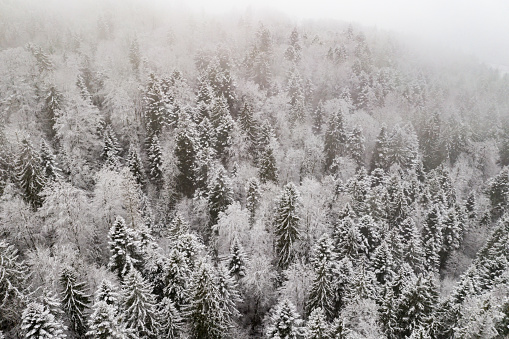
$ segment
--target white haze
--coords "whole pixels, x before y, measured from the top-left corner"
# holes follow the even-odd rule
[[[380,29],[389,30],[403,34],[412,39],[423,40],[459,52],[475,56],[481,61],[491,65],[509,66],[509,0],[486,0],[482,1],[462,0],[391,0],[387,1],[373,0],[319,0],[309,1],[287,0],[219,0],[215,1],[205,0],[178,0],[170,2],[179,6],[188,7],[199,11],[217,13],[250,11],[264,9],[275,10],[300,20],[305,19],[322,19],[327,18],[356,23],[367,26],[375,26]]]

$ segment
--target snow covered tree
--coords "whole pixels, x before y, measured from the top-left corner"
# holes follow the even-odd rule
[[[422,230],[422,234],[423,246],[425,254],[427,268],[430,270],[438,270],[440,266],[440,252],[442,249],[443,244],[442,227],[442,214],[438,204],[434,204],[428,212]]]
[[[333,237],[335,243],[336,251],[339,253],[340,257],[346,256],[352,260],[357,259],[359,255],[365,251],[363,244],[362,237],[357,225],[350,217],[346,217],[339,221],[334,228]]]
[[[88,323],[89,330],[86,335],[94,338],[103,339],[121,339],[126,338],[126,330],[120,326],[117,314],[117,310],[114,305],[109,304],[105,301],[100,300],[93,305],[93,312],[90,316]]]
[[[220,213],[226,211],[227,207],[233,202],[233,194],[232,185],[228,176],[227,175],[225,170],[221,167],[219,167],[214,176],[214,179],[209,186],[208,201],[211,225],[216,224]]]
[[[139,246],[134,238],[132,233],[126,225],[125,221],[121,216],[117,216],[116,220],[110,230],[109,235],[110,240],[109,242],[111,255],[109,263],[109,268],[114,272],[116,272],[120,280],[134,267],[140,263],[140,251]]]
[[[195,172],[195,165],[197,153],[197,143],[194,130],[191,124],[189,124],[179,132],[176,137],[176,141],[175,154],[177,158],[177,167],[179,171],[177,178],[177,190],[187,197],[191,197],[194,192],[196,183]]]
[[[90,297],[86,292],[85,282],[77,282],[77,275],[73,268],[69,268],[64,268],[60,276],[60,282],[62,289],[62,294],[61,292],[62,299],[61,301],[63,310],[64,310],[71,324],[70,328],[78,335],[84,335],[86,332],[85,310],[89,307]]]
[[[391,250],[388,245],[386,241],[382,241],[382,243],[378,246],[373,255],[372,263],[372,267],[375,274],[377,280],[380,285],[384,285],[388,282],[392,281],[396,267],[393,259]]]
[[[278,179],[278,171],[275,158],[273,149],[271,145],[267,145],[262,151],[258,160],[259,166],[259,173],[260,181],[263,183],[270,181],[277,183]]]
[[[343,317],[339,316],[339,317],[335,318],[333,322],[330,326],[331,326],[330,331],[330,336],[331,338],[340,339],[347,339],[351,338],[351,334],[352,332],[348,327],[346,323],[346,321]]]
[[[396,164],[403,168],[410,168],[413,166],[418,154],[418,143],[417,136],[411,125],[406,125],[403,127],[396,125],[390,136],[389,143],[389,150],[388,154],[389,158],[389,162],[391,165]]]
[[[438,112],[434,112],[423,125],[423,129],[419,139],[421,149],[423,154],[422,159],[425,170],[431,170],[436,168],[447,158],[447,146],[443,138],[443,132],[441,126],[440,116]]]
[[[42,305],[36,302],[30,302],[27,306],[22,315],[22,319],[21,328],[24,334],[24,338],[31,339],[53,339],[66,338],[63,325],[55,319],[54,315],[51,314],[50,310],[46,308]]]
[[[246,134],[248,138],[250,145],[249,149],[254,152],[255,150],[258,138],[258,124],[253,115],[252,108],[248,103],[244,103],[244,107],[240,110],[239,115],[239,124],[241,128]]]
[[[322,127],[325,121],[323,104],[320,102],[317,107],[317,108],[312,114],[313,122],[312,129],[316,136],[322,132]]]
[[[159,330],[159,335],[165,338],[170,339],[174,339],[181,338],[181,334],[183,326],[183,320],[180,313],[176,308],[172,302],[167,298],[163,298],[158,308],[159,317],[160,321]]]
[[[380,168],[387,172],[391,164],[390,159],[390,138],[387,129],[386,125],[383,125],[379,134],[376,140],[375,147],[373,151],[373,155],[371,159],[371,164],[370,168],[372,172],[375,168]]]
[[[352,131],[352,132],[348,134],[347,143],[347,148],[350,155],[354,160],[359,167],[364,166],[364,157],[365,145],[364,147],[365,140],[362,134],[362,129],[357,125]]]
[[[304,330],[301,326],[302,325],[302,321],[293,304],[287,299],[282,299],[273,309],[269,321],[269,325],[265,331],[268,339],[295,339],[300,338]]]
[[[108,280],[104,279],[105,280],[102,280],[96,292],[96,300],[97,302],[102,301],[109,305],[117,306],[120,299],[120,294],[116,292],[117,288]]]
[[[260,188],[260,184],[257,178],[250,178],[247,183],[245,188],[246,192],[246,208],[249,212],[249,219],[251,228],[254,224],[255,220],[256,212],[260,204],[261,193]]]
[[[122,289],[123,302],[122,303],[122,321],[128,329],[132,330],[140,337],[157,338],[157,330],[159,325],[158,320],[155,297],[151,292],[153,288],[147,283],[136,269],[133,269],[126,275]]]
[[[45,179],[39,153],[34,148],[29,140],[23,139],[21,143],[20,150],[16,162],[16,169],[17,179],[22,191],[24,199],[35,209],[42,205],[42,199],[40,194],[45,184]]]
[[[168,298],[178,310],[181,310],[183,305],[185,305],[188,301],[189,293],[188,288],[192,273],[190,269],[185,256],[184,253],[175,248],[169,253],[166,265],[166,274],[164,278],[165,285],[164,290],[164,296]]]
[[[149,162],[149,166],[148,171],[150,179],[158,186],[156,187],[161,187],[163,178],[163,170],[162,168],[163,164],[162,153],[158,137],[155,135],[150,138],[149,147],[147,151],[148,158]]]
[[[47,181],[55,180],[60,177],[60,171],[57,167],[55,161],[55,157],[48,145],[43,138],[41,142],[40,152],[41,164],[42,170]]]
[[[330,333],[330,326],[327,322],[325,318],[325,314],[321,308],[315,308],[311,313],[307,322],[305,332],[305,339],[331,339],[333,338]]]
[[[104,144],[101,156],[105,162],[105,166],[112,169],[116,169],[119,167],[119,163],[120,159],[119,160],[120,147],[117,139],[114,132],[111,127],[112,126],[107,126],[104,131],[103,138],[103,142]]]
[[[133,70],[136,74],[138,72],[141,61],[141,57],[138,40],[136,35],[135,35],[130,44],[129,53],[129,60],[133,69]]]
[[[440,256],[440,268],[444,268],[447,260],[448,260],[452,253],[454,251],[458,249],[462,240],[463,232],[461,222],[457,213],[457,210],[453,207],[447,210],[444,217],[442,224],[442,232],[443,242],[441,250],[439,254]]]
[[[301,220],[300,211],[302,203],[301,202],[300,194],[294,184],[290,182],[283,188],[283,192],[278,199],[274,219],[274,229],[276,240],[276,250],[278,261],[278,267],[282,269],[287,268],[293,259],[294,255],[294,244],[300,237],[300,224]]]
[[[56,114],[57,110],[61,109],[63,101],[63,96],[61,92],[54,86],[50,86],[44,99],[44,106],[42,112],[42,121],[43,129],[48,139],[53,139],[55,135],[54,124],[55,126]]]
[[[127,160],[127,165],[132,174],[135,179],[137,184],[143,187],[145,183],[145,178],[143,166],[141,159],[138,152],[137,152],[135,148],[131,145],[129,149]]]
[[[235,123],[229,111],[228,105],[225,98],[221,97],[215,104],[210,119],[213,127],[212,140],[212,145],[220,159],[224,161],[227,159],[228,152],[228,148],[232,146],[232,133]]]
[[[487,194],[490,200],[492,208],[492,215],[496,217],[501,215],[506,208],[509,201],[509,166],[506,166],[492,179],[488,183]]]
[[[343,113],[339,110],[333,113],[328,123],[327,129],[325,135],[324,145],[325,163],[325,168],[327,171],[330,170],[336,157],[343,156],[347,148],[347,139],[348,137],[345,130],[344,125],[343,118],[344,120]]]
[[[229,259],[228,264],[229,273],[238,280],[245,276],[246,268],[247,258],[241,243],[236,237],[231,246]]]
[[[163,90],[160,78],[153,73],[150,73],[148,84],[143,98],[144,108],[144,116],[146,128],[148,136],[159,135],[162,129],[165,125],[168,111],[166,95]]]

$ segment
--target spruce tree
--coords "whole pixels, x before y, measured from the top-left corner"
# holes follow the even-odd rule
[[[352,158],[356,163],[358,167],[364,166],[364,157],[365,145],[364,147],[365,140],[362,134],[362,129],[357,125],[352,131],[352,132],[348,134],[347,145],[348,152]]]
[[[384,285],[388,282],[392,281],[394,276],[394,272],[396,269],[393,258],[392,257],[392,253],[386,241],[382,241],[382,242],[377,248],[374,253],[372,261],[372,267],[375,274],[377,280],[380,285]]]
[[[274,219],[274,229],[276,241],[276,250],[278,261],[278,267],[282,269],[286,269],[294,258],[294,244],[300,237],[300,221],[301,223],[300,211],[302,203],[301,202],[300,194],[294,184],[290,182],[283,188],[283,192],[278,199]]]
[[[333,113],[328,123],[327,129],[325,135],[324,146],[325,164],[325,168],[328,172],[330,170],[336,157],[340,156],[344,156],[345,151],[347,148],[347,135],[345,131],[343,119],[343,113],[339,110]]]
[[[224,169],[220,167],[215,174],[215,179],[211,183],[210,188],[209,186],[208,202],[210,217],[210,221],[211,225],[216,224],[220,213],[226,211],[227,207],[233,202],[233,192],[231,183]]]
[[[78,335],[84,335],[86,332],[85,310],[89,307],[90,297],[86,292],[85,282],[77,282],[77,275],[73,268],[64,268],[60,276],[60,282],[62,289],[62,294],[61,292],[62,299],[61,301],[63,310],[64,310],[71,324],[70,328]]]
[[[129,149],[127,160],[127,165],[132,174],[135,179],[137,184],[143,187],[145,183],[145,178],[143,166],[141,159],[138,153],[135,148],[131,145]]]
[[[96,292],[96,300],[97,302],[102,301],[109,305],[117,306],[120,298],[120,295],[116,291],[117,288],[108,280],[104,279],[105,280],[102,280]]]
[[[57,167],[55,161],[55,157],[48,145],[43,138],[41,142],[40,153],[40,158],[42,170],[47,181],[55,180],[60,177],[60,171]]]
[[[168,227],[167,234],[167,236],[171,243],[174,243],[180,236],[189,232],[190,225],[189,224],[180,213],[176,213],[176,214],[170,223]]]
[[[312,116],[313,120],[312,130],[315,135],[319,135],[322,131],[322,127],[324,123],[324,111],[323,104],[320,102],[317,107],[317,109],[313,112]]]
[[[137,335],[140,337],[157,338],[157,331],[159,324],[157,314],[155,296],[151,293],[152,287],[147,283],[136,269],[132,269],[125,278],[122,290],[123,299],[121,315],[123,323]]]
[[[126,338],[126,330],[120,326],[118,316],[116,315],[117,311],[114,305],[109,304],[105,301],[100,300],[93,305],[93,312],[90,316],[88,323],[89,331],[85,334],[93,338],[104,339],[121,339]]]
[[[139,265],[141,261],[139,245],[134,238],[132,233],[126,225],[125,221],[121,216],[117,216],[116,220],[110,230],[109,235],[110,240],[109,242],[111,257],[108,265],[111,270],[116,273],[120,280],[134,267]]]
[[[257,123],[253,115],[252,108],[248,103],[244,103],[244,105],[239,114],[239,124],[242,129],[246,134],[248,138],[250,145],[250,150],[254,151],[254,149],[257,143],[258,137],[258,128]]]
[[[181,334],[183,326],[183,319],[180,313],[176,308],[172,302],[168,298],[164,298],[159,305],[159,315],[160,321],[159,332],[159,336],[169,339],[176,339],[181,338]]]
[[[108,168],[117,169],[119,166],[120,158],[119,160],[120,147],[117,139],[114,132],[110,126],[107,126],[104,131],[103,140],[104,144],[101,156],[104,160],[105,164]]]
[[[273,309],[270,318],[269,326],[267,327],[266,332],[267,337],[271,339],[299,339],[304,329],[301,327],[302,321],[293,304],[287,299],[282,299]]]
[[[352,332],[348,327],[346,323],[346,321],[343,317],[339,316],[340,317],[335,318],[332,324],[331,323],[330,337],[336,339],[347,339],[351,338],[351,334]]]
[[[370,169],[372,171],[377,168],[384,169],[382,170],[387,171],[391,165],[390,158],[390,139],[388,134],[387,127],[383,125],[379,134],[376,140],[375,147],[373,151],[373,156],[372,156]]]
[[[460,222],[459,217],[455,208],[449,208],[446,212],[443,221],[442,233],[443,241],[442,247],[440,253],[440,269],[444,268],[447,261],[451,255],[453,251],[457,250],[460,246],[462,238],[462,228]]]
[[[164,296],[168,298],[178,310],[181,310],[183,306],[188,302],[189,293],[188,289],[192,273],[185,256],[184,253],[174,248],[171,251],[168,257],[166,271],[166,275],[164,278],[165,283]]]
[[[271,145],[267,145],[262,151],[258,160],[259,166],[259,173],[260,181],[263,183],[270,181],[277,183],[278,179],[278,171],[275,158],[273,149]]]
[[[438,204],[431,205],[431,207],[426,216],[425,222],[423,226],[422,232],[423,246],[425,254],[427,268],[430,270],[438,270],[440,266],[440,252],[442,249],[443,242],[442,231],[442,215]]]
[[[231,245],[230,252],[230,256],[228,262],[228,266],[229,272],[232,276],[238,280],[244,277],[246,273],[246,268],[247,258],[241,243],[236,237]]]
[[[175,153],[177,160],[177,167],[179,171],[177,178],[177,190],[187,197],[191,197],[194,192],[196,183],[195,172],[195,166],[197,150],[197,143],[194,130],[191,124],[189,124],[179,132],[176,137],[176,142]]]
[[[30,141],[24,138],[21,143],[20,151],[16,161],[16,169],[17,179],[22,191],[24,199],[35,209],[41,206],[43,201],[40,194],[45,184],[44,174],[39,154],[33,147]]]
[[[159,135],[166,122],[165,121],[168,109],[166,105],[165,94],[161,85],[161,80],[154,73],[150,73],[149,80],[145,94],[143,98],[144,108],[144,116],[147,133],[149,135]]]
[[[141,57],[138,40],[136,36],[135,35],[130,44],[129,55],[129,60],[133,69],[133,70],[136,74],[138,72],[141,61]]]
[[[492,179],[488,183],[487,194],[490,200],[492,208],[492,215],[495,217],[501,216],[506,207],[509,201],[509,166],[506,166]]]
[[[349,259],[354,260],[358,258],[360,254],[365,251],[363,244],[362,237],[357,225],[350,217],[346,217],[336,225],[334,230],[333,237],[335,244],[336,250],[341,256],[347,256]]]
[[[159,141],[157,135],[153,135],[150,139],[150,144],[147,153],[149,162],[149,166],[148,171],[150,179],[155,183],[157,187],[161,187],[163,179],[163,171],[162,167],[163,165],[163,157]]]
[[[56,120],[58,110],[62,109],[63,97],[61,92],[54,86],[50,86],[44,99],[43,115],[42,119],[43,119],[42,125],[47,138],[51,141],[55,136],[55,130],[54,128]]]
[[[55,319],[54,315],[51,314],[50,310],[46,308],[42,305],[36,302],[30,302],[27,306],[22,315],[22,319],[21,328],[24,334],[24,337],[28,339],[51,339],[66,338],[63,325]]]
[[[330,326],[327,322],[325,318],[325,314],[321,308],[315,308],[311,313],[307,322],[305,332],[305,339],[331,339],[336,338],[331,336],[330,332]]]
[[[261,195],[260,184],[257,178],[250,178],[246,185],[246,208],[249,212],[249,220],[251,228],[254,224],[255,220],[256,212],[260,204]]]

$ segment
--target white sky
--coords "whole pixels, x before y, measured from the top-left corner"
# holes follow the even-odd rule
[[[175,2],[201,11],[217,13],[223,13],[233,10],[243,10],[248,7],[255,9],[269,8],[300,19],[313,19],[328,18],[357,23],[367,26],[374,26],[434,41],[476,56],[482,61],[489,63],[509,66],[509,0],[485,0],[481,1],[463,0],[311,0],[172,0]]]

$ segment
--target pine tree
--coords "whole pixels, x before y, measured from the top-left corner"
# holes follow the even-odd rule
[[[104,279],[100,284],[96,292],[96,301],[98,302],[103,300],[106,304],[115,306],[118,305],[119,299],[120,299],[120,295],[116,292],[116,287],[108,280]]]
[[[219,305],[223,313],[222,317],[227,320],[227,322],[232,328],[234,325],[234,319],[237,319],[240,315],[236,305],[241,302],[242,299],[238,291],[237,281],[230,275],[230,272],[224,265],[220,264],[217,269],[217,283],[218,289]]]
[[[161,149],[157,135],[153,135],[150,141],[150,145],[147,152],[149,161],[149,176],[153,182],[158,186],[156,187],[161,187],[163,179],[163,175],[162,166],[163,166],[162,153]]]
[[[55,180],[60,177],[60,171],[57,167],[55,161],[55,157],[44,139],[42,139],[41,143],[40,154],[40,158],[42,170],[47,181],[48,180]]]
[[[465,204],[465,208],[468,218],[472,220],[475,220],[477,216],[476,203],[476,196],[474,191],[471,191],[467,198],[467,200]]]
[[[335,245],[337,251],[341,257],[346,256],[351,259],[357,259],[361,253],[365,251],[363,244],[362,237],[358,228],[358,227],[350,217],[345,217],[336,225],[334,230],[333,237]]]
[[[175,154],[177,158],[177,167],[179,171],[179,175],[177,177],[177,190],[187,197],[191,197],[194,192],[196,180],[195,175],[195,166],[197,151],[197,144],[194,131],[191,124],[189,124],[176,135],[176,143]]]
[[[425,266],[425,255],[424,250],[422,246],[421,236],[412,218],[407,218],[405,222],[402,224],[403,228],[401,232],[404,241],[403,250],[403,260],[412,267],[416,274],[424,272]]]
[[[35,302],[31,302],[27,306],[22,315],[22,319],[21,328],[24,334],[24,337],[28,339],[51,339],[66,338],[64,331],[64,326],[59,322],[55,318],[50,312],[51,311],[40,304]]]
[[[217,154],[221,159],[226,160],[228,148],[232,146],[232,139],[231,134],[234,128],[235,123],[231,116],[226,99],[224,97],[220,97],[216,102],[213,108],[211,116],[211,122],[214,129],[213,132],[212,145],[215,150]]]
[[[488,189],[487,193],[491,203],[492,209],[492,215],[495,217],[501,216],[509,201],[509,166],[506,166],[492,179],[488,183]]]
[[[247,258],[241,243],[236,237],[231,246],[230,251],[230,255],[229,259],[228,264],[229,273],[238,280],[244,277],[246,273],[246,268]]]
[[[324,123],[324,110],[322,102],[321,101],[318,105],[317,109],[314,111],[312,115],[313,121],[312,129],[315,135],[321,134],[322,130],[322,126]]]
[[[90,296],[86,294],[85,282],[77,282],[77,273],[71,268],[64,268],[60,276],[60,282],[62,289],[62,307],[70,320],[71,328],[77,335],[84,335],[86,332],[86,325],[84,312],[89,306],[90,300]]]
[[[134,238],[132,233],[125,224],[125,220],[120,216],[118,216],[110,230],[109,235],[110,240],[109,243],[111,255],[109,263],[109,268],[114,272],[116,272],[120,280],[134,267],[138,267],[141,262],[139,245]]]
[[[263,183],[270,181],[277,183],[278,179],[278,171],[275,158],[273,149],[271,145],[267,145],[260,155],[259,162],[258,160],[259,166],[259,173],[260,181]]]
[[[149,77],[149,80],[145,94],[143,98],[144,108],[144,116],[147,133],[150,136],[159,135],[162,129],[165,125],[168,111],[165,94],[162,87],[161,80],[155,74],[151,73]]]
[[[424,167],[427,171],[437,168],[445,159],[447,155],[447,151],[446,146],[443,140],[443,133],[441,130],[441,123],[439,114],[436,112],[424,123],[422,134],[419,139],[423,157],[422,159]]]
[[[443,222],[442,232],[443,242],[441,250],[439,254],[440,256],[440,268],[444,268],[446,263],[452,252],[459,248],[462,240],[462,229],[458,215],[455,208],[449,208],[444,217]]]
[[[396,268],[394,262],[391,251],[386,241],[382,241],[382,243],[377,248],[374,253],[372,261],[372,266],[377,280],[380,285],[384,285],[388,282],[392,281],[394,276],[394,272]]]
[[[242,110],[240,110],[239,117],[239,124],[242,129],[246,134],[250,143],[250,150],[254,151],[258,138],[258,128],[257,123],[253,115],[252,108],[248,103],[244,103],[244,106]]]
[[[220,167],[215,174],[215,178],[212,182],[209,188],[208,201],[209,210],[210,216],[210,222],[212,226],[217,223],[220,212],[224,212],[231,203],[233,203],[233,192],[231,183],[224,169]]]
[[[418,154],[418,143],[417,136],[411,125],[409,124],[401,128],[398,124],[395,126],[393,131],[390,136],[389,141],[389,163],[398,165],[402,168],[407,169],[413,166]]]
[[[249,219],[251,228],[254,224],[257,210],[260,204],[261,195],[260,184],[257,178],[250,178],[246,185],[246,208],[249,212]]]
[[[332,324],[331,325],[330,337],[336,339],[349,339],[352,331],[349,329],[344,318],[340,316],[336,318],[335,318]]]
[[[42,112],[43,116],[42,117],[43,123],[42,121],[43,129],[47,138],[51,141],[55,136],[55,130],[54,128],[56,120],[58,110],[62,109],[63,98],[62,94],[56,87],[52,85],[47,91],[46,97],[44,99],[44,106]]]
[[[93,305],[93,312],[88,321],[89,330],[86,335],[94,338],[103,339],[121,339],[126,338],[126,330],[120,326],[116,308],[113,305],[109,304],[105,301],[100,300]]]
[[[129,55],[129,60],[133,69],[133,70],[136,74],[138,72],[141,61],[141,57],[140,52],[138,40],[136,36],[134,36],[134,37],[130,44]]]
[[[128,155],[127,162],[128,167],[136,181],[136,183],[142,187],[143,187],[145,183],[145,179],[143,165],[140,157],[138,153],[132,145],[131,145],[129,149]]]
[[[348,133],[347,146],[348,152],[353,159],[356,163],[358,167],[364,166],[364,154],[365,148],[364,144],[365,140],[362,134],[362,129],[357,125],[349,135]]]
[[[23,138],[21,145],[20,152],[16,161],[16,167],[17,179],[22,191],[24,199],[35,209],[42,205],[42,198],[40,194],[45,184],[44,174],[40,159],[40,155],[38,153],[33,147],[29,140]]]
[[[287,299],[283,299],[273,308],[269,325],[266,330],[267,337],[273,339],[299,339],[303,331],[301,327],[302,321],[293,304]]]
[[[372,172],[375,168],[380,168],[387,171],[391,165],[390,158],[390,141],[386,125],[383,125],[379,134],[376,140],[375,147],[374,149],[370,167]]]
[[[427,267],[430,270],[437,270],[440,266],[440,258],[439,254],[442,249],[443,242],[442,231],[442,216],[440,208],[436,203],[428,211],[422,231],[423,246],[425,254]]]
[[[294,244],[300,237],[300,230],[299,232],[301,217],[300,218],[301,201],[300,194],[294,184],[290,182],[283,189],[283,191],[277,202],[274,220],[274,229],[276,240],[276,249],[278,260],[278,266],[282,269],[286,269],[294,258]]]
[[[122,308],[122,320],[125,324],[127,328],[133,330],[138,336],[142,337],[155,338],[157,335],[157,330],[159,325],[157,315],[155,296],[151,293],[152,287],[147,283],[136,269],[133,269],[126,275],[122,290],[123,299]]]
[[[311,313],[307,322],[305,332],[305,339],[330,339],[334,338],[330,335],[330,330],[329,325],[326,321],[324,311],[320,308],[315,308]]]
[[[119,166],[120,158],[119,160],[120,147],[117,139],[114,132],[110,126],[107,126],[104,131],[103,141],[104,143],[103,150],[101,156],[105,162],[105,164],[108,168],[117,169]]]
[[[163,298],[159,306],[159,319],[160,317],[159,335],[165,338],[170,339],[176,339],[181,338],[181,334],[183,325],[183,320],[179,312],[171,301],[167,298]]]
[[[173,248],[168,256],[166,271],[166,275],[164,278],[165,283],[164,296],[168,298],[170,302],[172,302],[177,309],[177,310],[181,310],[183,306],[188,302],[189,293],[188,289],[189,283],[192,273],[190,269],[185,256],[184,253],[175,248]]]
[[[330,170],[336,157],[343,156],[347,147],[347,135],[344,128],[343,115],[342,111],[337,111],[333,113],[328,123],[327,129],[325,135],[324,145],[325,163],[325,168],[328,172]]]

